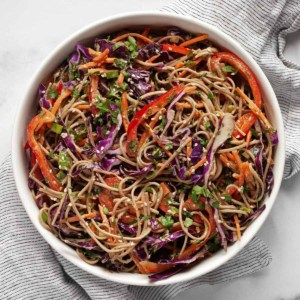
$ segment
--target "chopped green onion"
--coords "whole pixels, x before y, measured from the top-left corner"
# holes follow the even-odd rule
[[[193,224],[193,220],[191,218],[187,217],[184,221],[184,226],[188,228],[189,227]]]
[[[42,218],[43,222],[47,223],[48,221],[48,215],[43,209],[41,216],[41,220]]]
[[[63,126],[57,123],[53,122],[51,125],[51,126],[50,130],[55,133],[58,134],[60,134],[62,132],[63,128]]]
[[[59,168],[60,170],[64,170],[66,171],[70,169],[68,168],[70,168],[72,164],[72,160],[69,156],[65,151],[61,151],[58,156],[58,162]]]
[[[103,212],[105,215],[109,214],[109,211],[107,207],[103,207]]]
[[[159,220],[163,226],[167,228],[171,228],[173,226],[174,222],[174,221],[171,216],[167,215],[164,217],[160,217]]]
[[[119,76],[119,72],[117,71],[110,71],[112,72],[107,72],[106,75],[107,80],[108,79],[117,78]]]
[[[225,65],[227,66],[222,67],[222,71],[225,73],[236,73],[237,71],[237,69],[230,65]]]

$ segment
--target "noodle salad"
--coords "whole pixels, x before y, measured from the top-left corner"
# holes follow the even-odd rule
[[[30,155],[29,187],[40,211],[40,220],[44,226],[61,240],[75,249],[78,255],[87,263],[100,265],[110,270],[120,272],[137,272],[148,275],[152,281],[166,278],[191,266],[240,239],[249,225],[265,208],[264,197],[273,187],[273,159],[274,147],[278,142],[277,133],[265,114],[260,87],[251,69],[236,54],[220,49],[210,41],[207,34],[196,35],[174,28],[156,30],[147,27],[143,30],[125,31],[99,37],[92,44],[76,45],[76,49],[45,83],[40,85],[38,96],[39,111],[28,124],[26,148]]]

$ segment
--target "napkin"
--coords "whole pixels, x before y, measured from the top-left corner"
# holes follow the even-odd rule
[[[70,263],[52,249],[38,233],[31,223],[22,205],[17,193],[12,173],[11,158],[7,157],[0,167],[0,210],[2,214],[0,220],[0,284],[1,298],[6,299],[120,299],[140,299],[144,300],[161,299],[172,299],[179,293],[198,285],[207,284],[216,284],[250,274],[268,266],[272,259],[271,254],[265,243],[256,237],[236,256],[224,265],[214,271],[203,276],[187,282],[165,286],[151,287],[128,286],[107,281],[86,273]],[[193,16],[221,28],[228,34],[240,42],[261,66],[271,83],[277,95],[284,118],[286,134],[286,161],[284,177],[288,178],[295,174],[300,168],[300,154],[298,150],[300,146],[300,102],[297,98],[300,93],[300,67],[283,56],[286,35],[295,31],[300,28],[300,9],[299,2],[295,0],[250,0],[246,1],[204,0],[200,1],[182,0],[171,2],[161,10]]]

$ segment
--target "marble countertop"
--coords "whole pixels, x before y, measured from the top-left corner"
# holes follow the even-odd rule
[[[107,2],[96,0],[83,1],[77,0],[53,1],[25,0],[21,1],[13,0],[0,0],[0,34],[1,38],[0,57],[0,130],[1,141],[0,162],[4,159],[10,150],[12,128],[16,109],[31,75],[49,52],[69,35],[84,26],[98,19],[118,13],[141,10],[152,10],[160,7],[166,2],[162,0],[111,0]],[[290,180],[283,182],[279,195],[271,214],[258,235],[268,244],[273,256],[273,261],[268,268],[260,272],[229,282],[212,286],[207,285],[185,291],[176,298],[190,300],[202,299],[209,300],[220,299],[224,300],[235,299],[285,299],[300,299],[300,257],[299,253],[300,243],[299,229],[300,225],[300,203],[299,199],[300,189],[300,173]],[[300,32],[291,35],[287,40],[287,45],[285,53],[288,58],[300,64]]]

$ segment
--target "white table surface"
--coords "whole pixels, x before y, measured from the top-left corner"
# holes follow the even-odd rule
[[[11,136],[15,112],[30,77],[45,56],[59,43],[76,30],[98,19],[118,13],[141,10],[150,10],[161,7],[167,1],[161,0],[111,0],[107,1],[95,0],[84,1],[76,0],[67,0],[63,1],[55,0],[48,1],[36,0],[0,0],[0,132],[1,142],[0,161],[4,159],[10,150]],[[273,256],[273,261],[267,269],[237,280],[213,286],[208,285],[188,290],[178,296],[176,300],[182,299],[191,300],[202,299],[207,300],[220,299],[224,300],[235,299],[282,299],[286,300],[300,299],[300,196],[300,174],[290,180],[283,182],[279,195],[271,214],[258,235],[269,245]],[[300,32],[290,35],[287,41],[286,56],[300,64]]]

